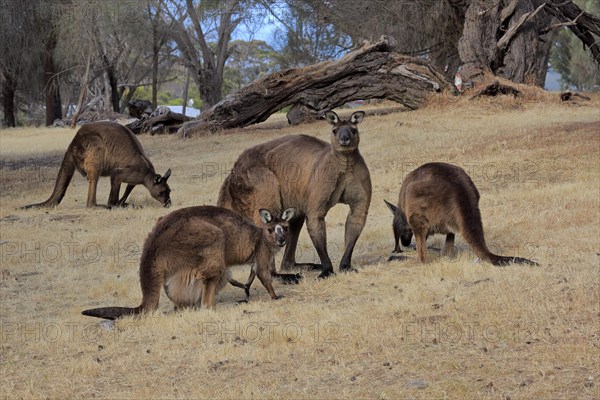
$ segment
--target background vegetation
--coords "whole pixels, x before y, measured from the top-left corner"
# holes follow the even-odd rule
[[[476,49],[490,49],[515,21],[497,27],[497,32],[481,32],[492,22],[483,20],[480,26],[468,26],[473,7],[483,7],[485,13],[474,13],[483,18],[488,13],[512,9],[516,20],[539,6],[541,0],[488,0],[480,3],[458,0],[431,2],[380,0],[373,1],[351,0],[329,1],[308,0],[1,0],[0,29],[0,94],[3,127],[31,124],[49,124],[78,108],[123,112],[132,98],[150,99],[153,104],[182,104],[193,98],[195,107],[206,108],[264,74],[336,58],[364,40],[374,40],[383,34],[393,36],[398,43],[398,51],[425,58],[445,72],[450,80],[460,67],[471,63],[472,59],[489,57]],[[563,86],[584,90],[597,90],[600,82],[597,63],[600,58],[598,2],[590,0],[578,0],[574,3],[587,13],[571,16],[559,10],[572,2],[551,0],[521,32],[524,38],[511,41],[510,47],[481,62],[494,73],[515,81],[543,85],[550,48],[554,50],[549,63],[561,74]],[[479,43],[472,37],[485,37],[492,42]],[[530,65],[527,71],[515,71],[515,66]],[[572,25],[582,21],[588,23],[587,28]],[[468,71],[463,67],[462,72],[465,82]]]

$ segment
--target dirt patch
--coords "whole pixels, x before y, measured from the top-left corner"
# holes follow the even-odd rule
[[[52,168],[60,166],[61,163],[64,156],[63,154],[55,154],[53,155],[46,155],[38,157],[30,157],[22,159],[10,160],[0,160],[0,170],[5,170],[12,171],[16,170],[27,169],[32,170],[38,168]]]
[[[23,216],[13,215],[11,214],[0,219],[1,224],[2,223],[12,224],[23,223],[28,225],[32,224],[36,224],[61,221],[71,223],[79,223],[82,219],[82,215],[45,215]]]
[[[0,193],[0,198],[8,196],[12,193],[24,191],[28,187],[46,183],[55,181],[59,167],[63,159],[63,155],[56,154],[39,157],[32,157],[19,160],[0,160],[0,185],[3,189]]]

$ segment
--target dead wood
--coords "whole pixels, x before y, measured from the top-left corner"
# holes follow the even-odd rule
[[[512,95],[516,97],[523,95],[521,91],[511,86],[500,84],[498,80],[493,82],[477,92],[477,93],[469,99],[472,100],[481,96]]]
[[[561,101],[575,101],[574,97],[578,97],[582,99],[587,101],[591,100],[591,98],[587,96],[581,94],[577,92],[567,91],[560,93],[560,97]]]
[[[300,68],[294,68],[272,74],[254,82],[237,92],[227,97],[200,116],[198,120],[185,123],[180,131],[183,137],[212,132],[219,130],[246,126],[264,121],[275,112],[287,106],[293,105],[289,117],[291,123],[319,117],[327,110],[341,106],[350,101],[357,100],[379,98],[393,100],[410,109],[417,109],[431,93],[438,92],[450,87],[449,83],[441,72],[436,70],[424,60],[399,54],[393,51],[393,47],[385,37],[375,43],[367,43],[337,60],[324,62]]]
[[[152,135],[157,134],[169,134],[176,133],[181,127],[183,123],[193,120],[192,118],[172,111],[165,107],[160,107],[151,114],[143,114],[142,117],[126,125],[130,129],[136,134],[144,133],[148,133]]]

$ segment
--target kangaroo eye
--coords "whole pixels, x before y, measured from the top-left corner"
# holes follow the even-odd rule
[[[336,129],[332,129],[334,130],[332,131],[335,136],[337,136],[338,132],[338,128],[334,128]]]
[[[268,228],[268,232],[271,233],[275,232],[274,231],[274,229],[272,228]]]

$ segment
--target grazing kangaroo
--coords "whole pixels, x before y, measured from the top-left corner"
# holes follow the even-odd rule
[[[159,303],[161,287],[163,285],[167,295],[177,308],[184,307],[202,307],[215,308],[215,294],[226,285],[230,278],[229,267],[254,262],[253,269],[273,300],[279,298],[273,289],[269,267],[271,261],[277,248],[285,245],[288,234],[288,222],[294,215],[294,209],[286,209],[280,217],[274,217],[265,209],[258,210],[264,227],[258,227],[249,220],[230,210],[213,206],[197,206],[180,209],[160,218],[146,240],[143,249],[140,264],[140,280],[143,298],[141,305],[135,308],[119,307],[109,307],[92,309],[83,311],[83,315],[109,319],[156,310]]]
[[[454,251],[455,233],[460,233],[479,258],[498,266],[514,263],[538,264],[525,258],[500,256],[492,253],[486,245],[478,202],[480,197],[478,190],[466,172],[460,167],[444,163],[428,163],[419,167],[407,175],[401,186],[397,207],[384,200],[394,215],[393,226],[395,245],[394,252],[402,252],[399,239],[404,247],[409,245],[414,232],[419,261],[426,262],[426,240],[428,236],[437,233],[448,235],[441,255],[451,255]]]
[[[53,191],[49,199],[41,203],[28,205],[22,208],[55,207],[62,201],[68,186],[76,169],[89,179],[89,185],[87,199],[87,207],[97,206],[96,195],[98,180],[100,176],[110,176],[111,188],[108,203],[108,207],[125,205],[125,201],[135,186],[142,183],[154,198],[166,207],[171,206],[170,191],[167,181],[171,173],[170,169],[162,176],[155,173],[154,167],[143,151],[141,144],[137,138],[128,128],[113,122],[97,122],[83,125],[75,135],[68,148],[63,159]],[[121,183],[128,183],[121,200],[119,197]]]
[[[323,278],[333,274],[332,263],[327,251],[326,228],[325,218],[329,210],[338,203],[348,204],[350,209],[345,226],[345,250],[340,263],[340,271],[352,270],[351,259],[354,247],[366,221],[371,198],[371,183],[369,171],[358,149],[360,136],[357,127],[366,114],[362,111],[354,112],[349,120],[341,120],[335,112],[327,111],[324,118],[333,125],[330,144],[311,136],[303,135],[284,136],[249,148],[240,155],[223,184],[219,193],[218,205],[238,212],[257,222],[259,206],[266,206],[272,209],[294,208],[296,212],[290,223],[290,237],[284,253],[281,269],[286,270],[295,267],[321,268],[322,272],[319,276]],[[298,264],[294,258],[300,231],[305,221],[312,241],[322,264]]]

